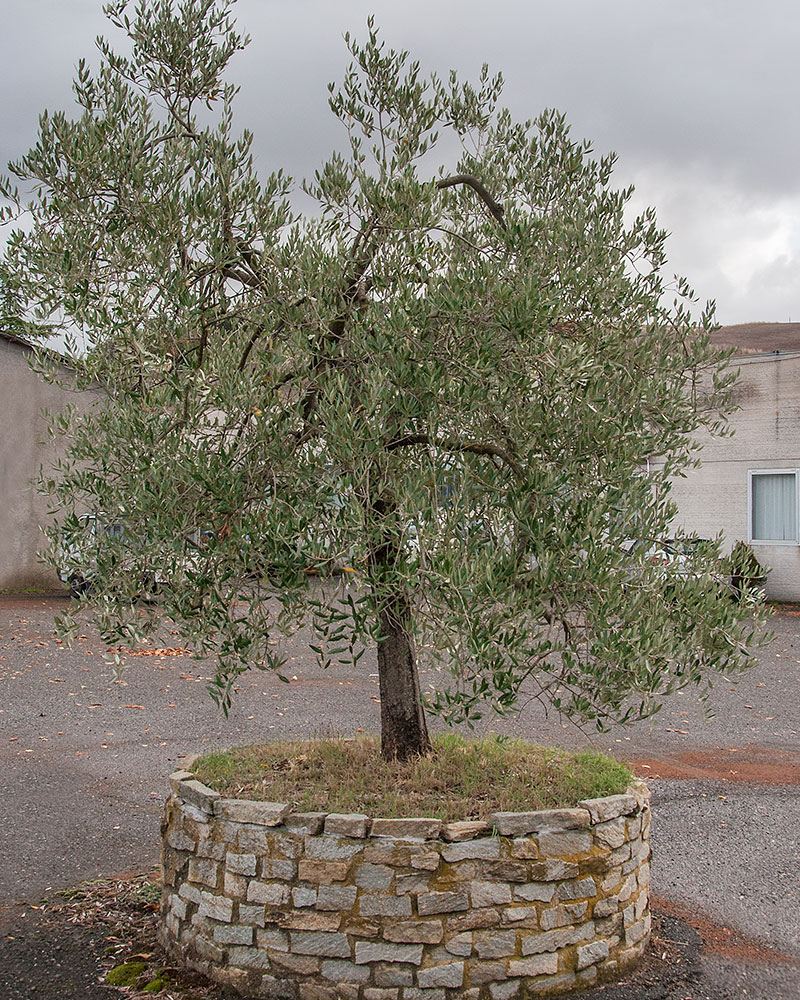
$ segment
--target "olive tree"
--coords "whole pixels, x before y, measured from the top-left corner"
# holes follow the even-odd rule
[[[92,546],[93,591],[85,597],[109,643],[141,640],[160,615],[175,621],[197,654],[217,658],[212,693],[226,710],[237,676],[250,666],[281,671],[280,638],[305,623],[320,635],[313,649],[325,664],[377,648],[384,757],[402,759],[429,751],[425,709],[454,722],[479,719],[484,704],[506,713],[524,696],[541,699],[580,723],[607,724],[651,715],[667,692],[743,668],[753,639],[751,608],[728,601],[716,569],[717,545],[702,547],[678,570],[648,562],[646,541],[664,538],[671,518],[670,481],[696,462],[698,431],[723,432],[732,378],[708,341],[711,311],[693,318],[687,283],[665,281],[665,237],[651,210],[633,218],[630,193],[611,186],[614,156],[596,158],[555,110],[518,122],[500,104],[502,81],[484,70],[476,84],[424,74],[407,53],[387,48],[370,21],[364,42],[345,36],[353,62],[327,99],[343,128],[341,147],[298,187],[282,172],[258,176],[249,131],[235,134],[228,63],[247,42],[231,20],[231,0],[155,0],[135,6],[116,0],[105,13],[130,38],[124,56],[99,39],[99,67],[77,66],[75,115],[43,113],[37,143],[5,180],[6,220],[28,217],[10,236],[2,265],[4,322],[29,338],[63,332],[76,384],[101,386],[103,403],[57,418],[54,431],[68,436],[68,458],[45,481],[59,513],[49,559],[79,565]],[[80,511],[123,526],[122,538],[85,538]],[[416,665],[421,656],[442,670],[433,690],[422,693]],[[140,605],[143,579],[165,580],[158,604]]]

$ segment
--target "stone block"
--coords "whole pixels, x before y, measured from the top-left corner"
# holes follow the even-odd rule
[[[419,969],[417,973],[417,985],[422,989],[439,987],[452,988],[459,988],[463,985],[465,966],[464,962],[453,962],[423,969]]]
[[[591,940],[596,935],[594,926],[591,922],[587,925],[576,927],[571,926],[560,928],[547,932],[522,936],[521,951],[523,956],[533,955],[543,953],[555,952],[562,948]]]
[[[443,929],[442,922],[438,920],[423,921],[403,920],[405,921],[388,923],[384,929],[384,936],[387,941],[399,943],[414,943],[437,944],[443,940]]]
[[[511,903],[512,895],[510,886],[502,882],[474,881],[470,887],[471,904],[475,908],[480,908]]]
[[[342,881],[346,878],[349,866],[348,862],[331,862],[311,860],[301,860],[298,866],[298,878],[302,881],[312,882],[321,885],[329,885],[334,882]]]
[[[233,902],[225,897],[203,892],[201,895],[201,900],[198,909],[198,915],[223,922],[231,922],[232,918]]]
[[[417,854],[418,850],[412,851],[412,845],[392,842],[368,841],[364,847],[362,859],[366,862],[396,866],[408,867],[411,863],[411,858]],[[423,848],[423,851],[429,852],[430,848]]]
[[[390,894],[380,895],[372,895],[362,894],[359,898],[359,912],[363,916],[410,917],[412,912],[411,902],[408,896],[398,897]]]
[[[370,988],[365,988],[363,992],[363,1000],[398,1000],[400,990],[397,988],[379,988],[374,987]]]
[[[481,962],[483,963],[473,964],[469,971],[469,977],[470,981],[473,986],[479,986],[489,983],[502,981],[507,978],[506,967],[506,962]]]
[[[228,961],[231,966],[245,969],[266,970],[270,969],[270,962],[267,953],[255,947],[249,947],[241,946],[229,948],[228,957]]]
[[[188,879],[191,882],[207,886],[212,888],[216,888],[220,869],[216,861],[209,859],[194,857],[189,858]]]
[[[579,801],[578,806],[588,811],[593,824],[601,823],[618,817],[630,815],[636,812],[639,808],[636,798],[631,794],[628,793]]]
[[[425,871],[437,871],[442,857],[436,852],[426,851],[428,852],[420,852],[412,853],[410,857],[410,864],[413,869]]]
[[[527,812],[499,812],[492,815],[489,820],[501,835],[517,837],[542,831],[559,831],[579,829],[586,829],[590,824],[590,816],[587,810],[578,808],[576,809],[556,809]]]
[[[388,889],[394,874],[394,869],[385,865],[377,865],[369,863],[362,863],[355,868],[353,879],[357,886],[369,889]]]
[[[421,964],[423,948],[422,944],[398,944],[378,942],[357,941],[355,945],[355,963],[361,965],[373,962],[388,962],[407,963],[417,966]]]
[[[628,947],[637,944],[649,935],[651,924],[650,914],[649,913],[625,929],[625,942]]]
[[[223,861],[228,851],[228,847],[224,842],[211,840],[206,838],[199,840],[195,853],[197,857],[212,859],[218,861]]]
[[[295,954],[320,956],[330,958],[349,958],[351,954],[350,945],[346,934],[338,933],[314,932],[291,932],[290,937],[290,950]]]
[[[450,864],[472,859],[485,860],[500,859],[500,840],[495,837],[488,837],[442,846],[441,853],[443,860]]]
[[[193,851],[196,847],[194,839],[190,837],[183,831],[173,828],[167,836],[167,842],[174,850],[181,851]]]
[[[577,864],[552,858],[530,865],[530,875],[531,881],[553,881],[576,877],[579,873],[579,868]]]
[[[242,899],[246,896],[249,880],[246,876],[235,875],[225,871],[223,882],[223,890],[225,895],[237,899]]]
[[[558,956],[552,953],[548,953],[508,962],[508,974],[513,977],[522,977],[544,975],[554,975],[558,970]]]
[[[564,882],[559,885],[557,895],[560,900],[565,901],[581,899],[595,896],[597,891],[595,883],[592,878],[587,877],[579,880],[572,880]]]
[[[404,987],[413,985],[414,967],[409,965],[395,964],[376,964],[373,968],[373,979],[377,987]]]
[[[262,905],[248,905],[240,902],[238,910],[238,919],[240,923],[248,925],[264,927],[265,923],[265,907]]]
[[[299,908],[316,906],[318,895],[318,889],[302,887],[297,887],[292,890],[292,895],[293,905]]]
[[[279,979],[269,975],[263,975],[259,987],[258,996],[267,1000],[297,1000],[298,994],[298,983],[293,980]],[[356,998],[350,998],[350,1000],[356,1000]]]
[[[489,990],[492,1000],[511,1000],[519,994],[520,990],[521,984],[518,980],[514,981],[510,981],[499,983],[490,983]]]
[[[202,894],[200,889],[186,882],[184,882],[178,891],[178,895],[189,902],[199,903],[202,897]]]
[[[472,953],[473,946],[472,937],[472,932],[464,932],[456,935],[449,939],[445,944],[446,951],[453,955],[464,957],[469,957]]]
[[[202,813],[209,815],[215,813],[215,805],[222,799],[220,794],[194,778],[176,781],[175,794],[184,802],[193,806]]]
[[[596,918],[605,918],[617,912],[619,905],[619,901],[617,897],[612,896],[599,899],[595,904],[593,910],[593,916]]]
[[[489,832],[491,828],[487,822],[483,821],[464,821],[444,824],[441,831],[441,836],[443,840],[450,842],[459,842],[469,840]]]
[[[289,949],[289,943],[288,934],[284,931],[276,927],[272,926],[264,929],[256,929],[256,942],[258,946],[263,949],[285,951]]]
[[[225,859],[225,864],[228,871],[234,874],[246,876],[254,876],[256,873],[256,858],[254,854],[239,854],[232,852],[228,852]]]
[[[239,825],[239,831],[237,839],[237,845],[240,852],[245,853],[249,852],[261,856],[267,851],[267,835],[265,827],[243,825]]]
[[[502,911],[502,924],[506,925],[509,924],[530,929],[531,928],[538,928],[539,922],[537,911],[535,907],[513,906]]]
[[[524,837],[514,839],[511,844],[510,853],[513,858],[521,859],[536,860],[539,856],[538,846],[534,840],[528,837]]]
[[[319,958],[312,955],[300,954],[289,952],[269,952],[269,954],[272,969],[277,973],[292,973],[304,975],[310,975],[319,972],[320,964]]]
[[[413,893],[418,893],[428,891],[431,879],[431,874],[426,874],[400,875],[396,876],[395,890],[398,895]]]
[[[226,945],[231,945],[252,946],[254,939],[254,928],[251,926],[247,926],[223,924],[215,927],[213,935],[215,943]]]
[[[358,889],[354,886],[334,886],[328,885],[320,887],[317,893],[316,907],[320,910],[349,910],[354,906]]]
[[[528,992],[533,995],[542,995],[551,996],[554,992],[561,993],[567,990],[573,989],[577,984],[577,977],[575,973],[570,972],[551,977],[528,985]]]
[[[513,955],[516,950],[516,932],[512,930],[491,934],[477,933],[475,939],[475,950],[481,959],[495,959]]]
[[[222,799],[217,795],[214,811],[216,815],[229,822],[244,823],[258,826],[273,827],[281,824],[290,811],[290,806],[283,803],[266,802],[242,799]]]
[[[378,937],[380,930],[380,923],[374,920],[370,921],[365,918],[357,917],[350,917],[342,928],[343,931],[352,936],[359,937],[374,938]]]
[[[351,961],[333,960],[327,960],[322,962],[320,971],[323,977],[339,984],[350,982],[355,983],[364,982],[369,979],[371,972],[370,968],[366,966],[360,966]]]
[[[447,933],[455,933],[467,930],[484,929],[499,926],[501,920],[500,913],[493,909],[473,910],[462,915],[447,917]]]
[[[609,949],[608,942],[604,940],[599,940],[582,946],[577,949],[577,956],[576,969],[581,970],[605,959],[609,956]]]
[[[585,854],[590,851],[592,843],[592,836],[589,832],[575,831],[555,832],[548,831],[540,833],[538,838],[540,851],[546,855],[554,855],[558,857],[565,857]]]
[[[543,930],[547,930],[568,925],[583,919],[587,911],[588,904],[585,902],[560,905],[543,910],[540,916],[540,922]]]
[[[417,898],[418,911],[421,916],[426,915],[460,911],[469,909],[469,900],[466,892],[445,892],[421,893]]]
[[[277,883],[266,883],[254,880],[250,882],[247,892],[247,901],[251,903],[261,903],[269,905],[279,906],[288,903],[289,899],[289,890],[288,886]]]
[[[528,881],[529,866],[520,861],[501,861],[482,862],[478,867],[479,873],[481,877],[502,881],[520,883]]]
[[[423,989],[419,988],[405,988],[403,991],[403,1000],[445,1000],[446,996],[445,990],[440,988]]]
[[[287,881],[291,881],[295,879],[297,874],[297,864],[294,860],[267,858],[261,859],[261,869],[260,874],[263,879],[275,879]]]
[[[170,900],[170,908],[175,917],[179,920],[182,920],[186,918],[187,910],[187,905],[186,901],[176,894],[173,894]]]
[[[174,794],[179,797],[179,784],[182,782],[193,779],[194,775],[191,771],[181,768],[179,768],[170,775],[168,780]]]
[[[309,982],[300,982],[298,985],[298,994],[299,1000],[338,1000],[336,988],[320,986]]]
[[[327,814],[319,812],[307,812],[305,813],[289,813],[284,819],[283,824],[287,830],[296,835],[317,835],[323,830],[325,818]]]
[[[442,821],[434,818],[420,817],[422,818],[403,818],[391,819],[377,818],[372,821],[370,833],[371,837],[386,837],[398,839],[426,840],[438,838],[442,827]]]
[[[363,845],[356,839],[330,835],[313,837],[305,837],[304,842],[304,853],[306,859],[325,861],[349,861],[363,849]]]
[[[361,814],[328,814],[324,822],[324,830],[325,834],[345,836],[355,838],[362,838],[366,837],[370,821],[368,816]]]
[[[522,885],[514,886],[513,891],[514,900],[531,901],[551,902],[556,892],[556,884],[553,882],[530,882]]]
[[[624,817],[619,817],[606,822],[601,823],[594,827],[593,831],[595,839],[601,846],[614,850],[622,846],[626,838],[626,827]]]
[[[300,912],[290,912],[281,923],[282,927],[288,930],[323,931],[339,931],[342,918],[340,912],[326,912],[312,911],[307,909]]]

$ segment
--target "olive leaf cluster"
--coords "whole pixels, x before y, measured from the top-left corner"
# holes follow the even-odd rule
[[[612,187],[613,156],[596,157],[556,110],[519,122],[501,105],[502,79],[484,70],[476,84],[424,74],[406,52],[387,48],[370,20],[363,42],[346,35],[352,60],[341,85],[329,87],[329,108],[343,125],[341,147],[298,187],[283,172],[257,173],[250,131],[235,132],[228,63],[247,42],[231,18],[231,0],[154,0],[134,8],[119,0],[105,10],[129,41],[124,57],[101,38],[99,69],[80,63],[74,87],[77,113],[42,115],[38,142],[3,182],[7,221],[28,219],[11,234],[1,266],[4,322],[31,339],[61,332],[68,346],[69,380],[98,394],[55,420],[54,431],[68,437],[68,458],[44,481],[58,512],[49,559],[93,570],[88,601],[110,643],[141,639],[161,615],[174,621],[198,655],[217,658],[212,693],[226,710],[238,675],[250,666],[281,671],[280,638],[309,623],[321,637],[311,646],[324,663],[355,660],[377,645],[385,755],[402,757],[428,749],[424,708],[454,722],[480,719],[484,704],[505,713],[527,698],[539,698],[581,723],[610,724],[652,714],[665,694],[689,683],[708,690],[715,676],[744,669],[754,640],[757,606],[732,602],[718,571],[718,543],[698,548],[687,570],[650,564],[646,545],[670,533],[670,481],[697,462],[698,432],[724,433],[733,376],[708,341],[712,310],[694,316],[687,282],[665,280],[665,238],[652,209],[633,217],[630,190]],[[419,690],[418,660],[441,667],[435,690]],[[123,530],[86,535],[82,512]],[[43,352],[38,365],[51,378],[65,377]],[[158,583],[158,603],[142,605],[140,598]]]

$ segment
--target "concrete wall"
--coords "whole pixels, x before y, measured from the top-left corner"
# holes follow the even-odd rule
[[[739,357],[740,378],[735,400],[740,408],[729,420],[734,436],[726,438],[703,438],[702,467],[674,482],[672,495],[679,508],[676,525],[705,537],[714,537],[721,529],[725,535],[725,548],[728,552],[736,540],[749,540],[749,471],[761,469],[800,469],[800,352]],[[800,601],[800,546],[796,543],[768,544],[753,542],[753,548],[762,565],[772,567],[766,586],[767,595],[773,599]]]
[[[48,468],[58,458],[59,445],[47,436],[48,421],[42,410],[60,411],[70,403],[87,398],[45,382],[28,367],[30,350],[19,341],[0,336],[0,590],[64,589],[54,572],[36,559],[36,551],[45,547],[46,540],[41,527],[47,523],[50,499],[37,493],[34,483],[41,467]]]

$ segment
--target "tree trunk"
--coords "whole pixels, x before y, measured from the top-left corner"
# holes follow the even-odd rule
[[[414,645],[410,632],[410,608],[408,598],[405,594],[390,595],[379,615],[381,638],[378,645],[378,664],[381,713],[382,757],[387,760],[397,759],[402,761],[429,753],[431,749],[422,702]]]
[[[391,501],[380,499],[372,501],[371,510],[381,528],[379,541],[370,554],[370,560],[380,633],[377,652],[381,709],[381,725],[382,757],[387,760],[405,760],[430,753],[431,748],[421,696],[411,625],[412,607],[411,600],[402,581],[393,580],[400,549],[396,508]]]

